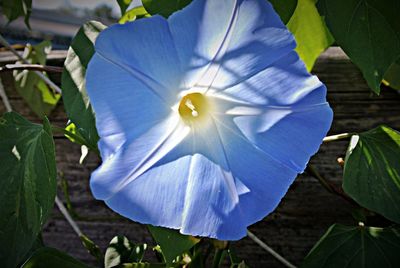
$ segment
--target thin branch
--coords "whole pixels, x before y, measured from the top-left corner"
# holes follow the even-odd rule
[[[63,70],[63,68],[58,66],[50,66],[35,64],[6,64],[5,66],[1,67],[0,68],[0,72],[12,71],[17,70],[29,70],[33,71],[50,72],[61,73]]]
[[[331,193],[335,194],[339,196],[351,204],[355,206],[360,206],[352,199],[340,188],[336,186],[324,178],[316,169],[313,165],[309,164],[306,169],[307,172],[321,183],[321,185]]]
[[[296,268],[296,267],[275,251],[264,242],[258,238],[258,237],[248,230],[247,229],[247,234],[250,239],[251,239],[261,247],[269,253],[279,261],[287,267],[292,268]]]
[[[83,234],[79,227],[73,219],[60,199],[56,195],[55,202],[58,208],[70,225],[75,232],[80,238]]]
[[[332,193],[336,193],[332,184],[323,178],[313,165],[309,164],[308,165],[306,168],[306,172],[308,173],[318,180],[323,187],[329,192]]]
[[[26,64],[31,64],[19,54],[8,42],[0,33],[0,43],[7,48],[21,61]],[[38,71],[34,71],[35,75],[36,74],[57,93],[61,94],[61,88],[59,87],[53,82],[45,75],[42,72]]]
[[[5,92],[4,86],[3,85],[1,79],[0,80],[0,96],[6,108],[7,113],[12,111],[12,108],[8,98]]]
[[[352,136],[357,134],[355,133],[341,133],[343,134],[339,134],[325,137],[323,140],[323,142],[328,142],[344,139],[350,138]]]

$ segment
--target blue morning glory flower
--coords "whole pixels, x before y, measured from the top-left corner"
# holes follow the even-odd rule
[[[166,19],[156,16],[121,25],[113,25],[99,34],[95,46],[96,52],[90,62],[87,72],[87,90],[96,115],[96,123],[100,138],[99,147],[103,163],[91,176],[90,186],[95,197],[105,201],[108,206],[120,214],[138,222],[177,229],[184,234],[204,236],[225,240],[236,240],[246,235],[246,228],[274,210],[297,175],[304,170],[309,159],[318,149],[331,124],[332,112],[326,100],[326,87],[314,76],[310,75],[294,50],[295,41],[267,0],[194,0],[190,5]]]

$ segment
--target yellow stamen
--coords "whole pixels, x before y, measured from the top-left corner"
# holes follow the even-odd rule
[[[184,121],[191,122],[198,121],[202,120],[207,117],[208,110],[208,106],[209,106],[206,98],[203,94],[199,93],[191,93],[186,95],[181,99],[178,110],[180,115]]]

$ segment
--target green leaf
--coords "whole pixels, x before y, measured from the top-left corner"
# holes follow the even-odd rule
[[[43,225],[46,221],[53,207],[56,191],[56,174],[55,151],[50,125],[46,117],[43,125],[33,124],[14,112],[4,114],[0,121],[0,205],[0,262],[3,267],[15,267],[32,247]]]
[[[152,235],[155,240],[160,247],[164,256],[166,263],[170,265],[176,257],[193,247],[197,243],[201,240],[194,237],[181,234],[176,230],[165,228],[148,225],[148,228]]]
[[[218,249],[218,247],[215,251],[214,257],[213,260],[211,267],[213,268],[217,268],[222,266],[223,262],[224,262],[226,257],[227,257],[228,253],[226,249]]]
[[[269,0],[273,6],[275,10],[279,15],[280,16],[282,21],[286,24],[289,21],[293,14],[296,8],[298,0]]]
[[[142,4],[149,14],[153,15],[158,14],[163,16],[167,18],[173,13],[187,6],[193,0],[167,0],[169,1],[163,0],[142,0]]]
[[[127,263],[131,263],[135,262],[140,263],[142,260],[145,252],[147,248],[146,244],[137,245],[128,240],[125,236],[116,236],[111,240],[110,244],[107,249],[105,254],[105,258],[104,262],[105,268],[120,267],[118,266]]]
[[[14,71],[13,73],[15,81],[15,86],[17,91],[24,99],[32,110],[41,118],[49,115],[56,106],[61,96],[50,89],[42,79],[32,71],[24,70],[22,71]],[[30,64],[36,64],[45,65],[47,55],[51,49],[51,45],[50,41],[44,41],[39,44],[32,46],[28,44],[25,49],[24,53],[24,57]]]
[[[126,23],[127,22],[134,21],[134,20],[146,17],[150,17],[150,13],[149,15],[143,6],[139,6],[134,8],[133,8],[124,13],[124,15],[120,18],[119,23],[122,24]]]
[[[91,268],[85,264],[62,252],[56,249],[48,247],[43,247],[33,253],[33,255],[23,264],[21,268],[48,268],[52,267],[63,268]]]
[[[121,15],[125,14],[126,11],[130,4],[131,4],[132,0],[117,0],[119,6],[121,11]]]
[[[23,263],[25,263],[28,258],[37,250],[43,247],[44,247],[42,236],[42,235],[40,232],[38,236],[36,239],[33,244],[31,248],[25,255],[22,259],[22,262],[16,267],[21,267]]]
[[[383,83],[392,88],[398,90],[400,90],[400,59],[399,59],[389,67],[389,68],[385,74]]]
[[[327,24],[337,42],[354,63],[360,68],[368,84],[373,91],[378,94],[380,93],[380,85],[384,75],[388,69],[400,56],[400,25],[398,16],[400,8],[400,1],[396,0],[387,0],[383,1],[369,0],[320,0],[318,7],[321,13],[325,16]]]
[[[86,91],[85,80],[86,69],[89,62],[94,53],[94,42],[98,35],[107,26],[95,21],[89,21],[82,26],[74,38],[68,51],[67,57],[64,64],[64,70],[62,76],[62,89],[64,105],[67,114],[70,121],[74,123],[79,133],[88,143],[88,148],[97,148],[98,134],[95,125],[95,116]]]
[[[319,55],[333,43],[333,39],[328,29],[327,29],[324,21],[319,14],[315,4],[318,0],[298,0],[297,6],[292,16],[287,25],[290,31],[294,34],[297,44],[296,50],[300,57],[304,62],[308,70],[310,71]]]
[[[350,227],[336,224],[331,226],[306,257],[301,267],[306,268],[310,268],[314,267],[319,268],[331,267],[364,268],[387,267],[398,267],[400,262],[400,228],[380,228],[359,226],[357,227]]]
[[[20,16],[24,16],[25,18],[25,24],[26,24],[28,28],[30,28],[29,23],[29,19],[31,12],[32,0],[1,0],[0,5],[2,9],[2,13],[6,16],[9,21],[10,22],[16,19]]]
[[[386,126],[381,126],[372,130],[356,135],[352,136],[345,160],[343,184],[344,191],[363,207],[376,212],[395,222],[400,223],[400,133]]]

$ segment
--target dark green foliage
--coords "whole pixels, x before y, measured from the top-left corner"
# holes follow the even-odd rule
[[[378,94],[380,93],[380,84],[386,72],[389,68],[400,56],[400,25],[399,21],[400,1],[396,0],[387,0],[383,1],[369,0],[320,0],[318,6],[320,13],[325,16],[326,22],[336,41],[351,59],[361,70],[371,89]]]
[[[10,22],[16,19],[20,16],[24,16],[25,18],[25,23],[30,29],[29,21],[32,5],[32,0],[1,0],[0,5],[2,9],[2,13],[6,16],[9,21]]]
[[[200,240],[194,237],[181,234],[176,230],[148,225],[148,229],[149,229],[153,237],[157,243],[160,247],[163,255],[167,264],[172,264],[173,260],[178,256],[184,252],[192,248],[195,244],[199,242]]]
[[[336,268],[340,267],[355,268],[397,267],[400,265],[400,229],[396,228],[380,228],[359,226],[355,227],[351,227],[334,224],[329,229],[306,257],[301,267],[306,268]]]
[[[111,241],[106,251],[104,264],[105,268],[109,268],[118,267],[122,266],[124,264],[141,263],[143,259],[147,246],[146,244],[141,244],[137,245],[128,240],[125,236],[115,236]]]
[[[395,222],[400,223],[400,133],[386,126],[381,126],[372,130],[353,136],[347,153],[344,171],[343,190],[362,206],[378,213]]]
[[[50,125],[45,117],[43,125],[33,124],[14,112],[4,114],[0,121],[0,205],[0,262],[3,267],[13,268],[24,259],[23,258],[33,246],[43,225],[46,221],[53,207],[56,191],[56,173],[55,152]]]
[[[94,43],[97,36],[105,27],[102,23],[91,21],[84,24],[74,38],[68,51],[67,57],[64,64],[64,70],[62,76],[62,88],[64,107],[69,119],[75,124],[77,131],[86,141],[89,148],[97,147],[97,142],[99,138],[97,132],[95,125],[95,118],[85,87],[85,76],[87,66],[94,52]]]
[[[164,0],[142,0],[142,4],[149,14],[153,15],[158,14],[163,16],[167,18],[174,12],[183,8],[189,4],[193,0],[170,0],[166,1]]]
[[[296,8],[298,1],[296,0],[269,0],[273,6],[275,10],[280,16],[282,20],[285,24],[289,21],[293,14]]]
[[[65,253],[53,248],[43,247],[33,253],[31,257],[23,264],[21,268],[91,268],[83,263],[73,258]]]

